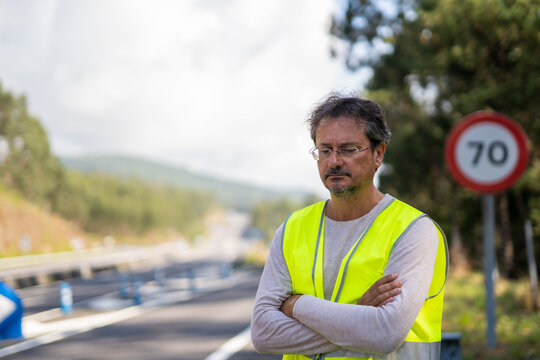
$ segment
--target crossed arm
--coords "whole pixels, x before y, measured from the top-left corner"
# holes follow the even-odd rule
[[[395,273],[384,276],[373,284],[362,296],[356,304],[359,305],[377,307],[381,307],[393,301],[395,296],[401,293],[401,288],[404,284],[399,280],[397,280],[399,274]],[[303,295],[301,294],[296,294],[288,297],[283,303],[280,308],[281,312],[291,318],[294,318],[293,313],[294,305],[298,299]]]
[[[342,348],[375,353],[390,353],[400,345],[406,336],[423,304],[431,281],[437,248],[435,227],[427,220],[415,224],[393,251],[385,270],[385,276],[368,291],[356,305],[335,303],[309,295],[291,294],[291,283],[290,276],[279,245],[280,234],[278,229],[278,243],[274,242],[257,293],[252,321],[252,338],[255,348],[260,352],[284,354],[302,354],[306,355],[330,352]],[[399,274],[399,279],[395,279],[395,274]]]

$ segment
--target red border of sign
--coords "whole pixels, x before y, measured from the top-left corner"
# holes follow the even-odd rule
[[[510,187],[514,182],[518,180],[527,167],[529,158],[529,143],[526,135],[522,128],[510,118],[503,114],[492,111],[478,111],[467,116],[455,127],[452,130],[447,139],[445,147],[445,155],[446,163],[451,173],[457,182],[464,186],[483,193],[493,193],[502,191]],[[481,122],[493,122],[503,126],[511,132],[517,142],[519,153],[518,158],[518,162],[513,172],[499,182],[487,185],[479,183],[465,175],[458,166],[455,156],[455,148],[458,141],[463,132],[471,126]]]

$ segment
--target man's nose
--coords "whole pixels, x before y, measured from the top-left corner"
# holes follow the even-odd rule
[[[333,168],[337,168],[342,166],[343,165],[343,161],[341,157],[338,152],[339,151],[332,151],[332,152],[328,161],[330,167]]]

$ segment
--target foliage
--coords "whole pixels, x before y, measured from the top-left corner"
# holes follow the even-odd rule
[[[273,239],[275,231],[286,219],[292,212],[319,201],[318,197],[311,195],[302,200],[293,200],[290,198],[282,198],[274,200],[267,200],[256,203],[254,207],[253,214],[252,224],[263,232],[267,241],[269,242]]]
[[[150,185],[134,178],[123,179],[65,171],[61,164],[50,150],[47,134],[37,119],[28,114],[26,101],[23,96],[17,97],[0,87],[0,173],[5,186],[17,191],[29,200],[76,223],[84,230],[99,234],[130,235],[142,235],[151,230],[173,228],[187,236],[194,235],[203,231],[204,217],[215,203],[214,197],[207,193],[173,186]]]
[[[512,259],[512,243],[505,242],[505,231],[511,231],[512,239],[523,239],[523,224],[525,219],[538,212],[540,193],[540,183],[535,176],[540,165],[540,124],[537,120],[540,114],[540,42],[540,2],[524,0],[397,0],[384,2],[386,8],[379,7],[382,2],[371,0],[349,0],[343,12],[334,17],[332,29],[337,44],[344,42],[349,45],[343,53],[347,65],[353,70],[363,66],[371,66],[374,74],[367,87],[369,96],[383,105],[394,135],[388,149],[385,161],[393,171],[390,175],[380,177],[382,188],[414,204],[437,219],[446,231],[460,234],[471,258],[478,258],[479,243],[480,204],[478,195],[455,185],[444,165],[444,142],[449,132],[465,115],[478,110],[490,109],[507,114],[521,125],[531,140],[531,166],[523,178],[512,190],[497,196],[501,247],[500,253],[516,263],[525,263],[519,259]],[[535,235],[540,234],[540,228],[537,220]],[[520,224],[509,229],[509,224]]]
[[[73,158],[61,158],[62,162],[67,169],[78,170],[85,173],[103,173],[125,178],[136,177],[153,184],[168,185],[184,188],[195,189],[202,192],[212,192],[218,200],[226,206],[245,211],[251,208],[257,200],[275,198],[279,195],[278,191],[269,190],[250,185],[194,173],[184,169],[163,164],[148,160],[126,156],[99,155],[97,156],[85,156]]]
[[[16,189],[27,198],[42,205],[50,205],[54,203],[60,185],[63,172],[61,165],[56,158],[52,156],[46,132],[36,118],[28,114],[26,100],[24,96],[17,97],[4,90],[0,83],[0,172],[3,182],[9,187]]]
[[[83,228],[91,232],[124,234],[128,235],[142,234],[152,229],[171,227],[182,231],[187,235],[193,235],[202,231],[203,219],[210,208],[214,203],[214,199],[210,195],[185,189],[169,186],[156,186],[145,183],[135,178],[122,180],[112,177],[101,175],[82,174],[77,172],[67,172],[66,186],[58,202],[57,211],[66,218],[78,224]]]
[[[496,284],[496,314],[497,324],[496,329],[497,345],[495,349],[486,350],[486,343],[485,292],[483,284],[483,275],[479,273],[457,273],[453,272],[450,276],[446,286],[444,303],[443,326],[443,332],[460,332],[462,336],[461,345],[464,359],[537,359],[540,354],[540,329],[538,325],[540,321],[540,314],[532,311],[532,302],[530,296],[530,287],[528,279],[522,279],[518,281],[511,281],[500,279]]]

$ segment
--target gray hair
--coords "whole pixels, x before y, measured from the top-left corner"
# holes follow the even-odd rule
[[[307,121],[310,127],[311,138],[316,142],[316,132],[322,120],[326,118],[331,118],[348,117],[354,119],[359,125],[364,127],[365,134],[370,142],[370,146],[372,150],[381,143],[387,143],[391,137],[391,132],[384,118],[383,112],[380,106],[376,103],[370,100],[364,99],[355,94],[345,95],[338,92],[331,92],[325,99],[318,104],[310,114]]]

